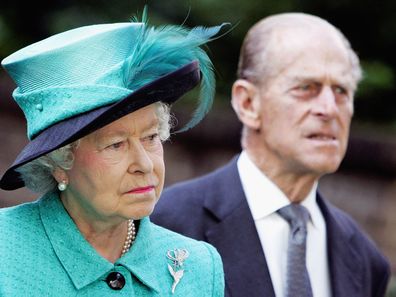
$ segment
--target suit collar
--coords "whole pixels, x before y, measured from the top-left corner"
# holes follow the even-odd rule
[[[346,221],[345,216],[340,214],[340,211],[329,205],[318,193],[317,197],[319,206],[322,212],[326,222],[328,252],[332,292],[332,296],[337,297],[346,296],[362,296],[362,286],[363,278],[361,274],[362,268],[361,260],[353,245],[353,236],[354,232],[349,221]]]
[[[59,260],[75,286],[78,290],[98,280],[104,280],[117,264],[125,267],[137,278],[145,285],[158,292],[160,288],[158,281],[158,276],[154,273],[147,273],[147,271],[158,271],[158,267],[154,267],[154,261],[149,260],[157,249],[156,241],[152,240],[151,224],[148,218],[144,218],[140,222],[139,230],[135,242],[128,253],[113,264],[98,254],[94,248],[89,244],[80,232],[74,222],[68,214],[56,193],[52,193],[43,197],[39,202],[40,214],[42,222],[48,237]]]
[[[227,165],[214,173],[214,178],[210,179],[214,184],[211,187],[215,189],[205,201],[205,208],[213,214],[218,220],[218,224],[213,225],[207,230],[206,235],[208,242],[212,243],[217,248],[223,259],[227,290],[230,290],[232,296],[248,296],[252,297],[265,296],[275,296],[266,261],[252,216],[243,191],[237,168],[237,156]]]
[[[242,187],[237,168],[237,162],[238,156],[236,156],[225,166],[217,170],[211,174],[213,178],[207,179],[208,183],[213,183],[206,186],[211,189],[210,194],[204,198],[204,207],[214,215],[219,221],[223,220],[234,212],[246,199]]]

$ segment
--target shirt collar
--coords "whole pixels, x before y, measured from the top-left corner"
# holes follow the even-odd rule
[[[112,271],[116,265],[121,265],[125,267],[137,278],[144,284],[149,287],[158,292],[160,288],[157,279],[159,273],[147,273],[147,270],[154,272],[158,270],[149,259],[150,252],[158,248],[152,239],[151,224],[148,218],[141,219],[138,233],[135,242],[128,253],[113,264],[98,254],[94,248],[85,239],[65,209],[57,193],[52,193],[45,196],[40,200],[39,205],[41,218],[46,232],[55,252],[68,275],[77,289],[80,289],[100,279],[105,279],[110,271]]]
[[[318,184],[316,181],[308,195],[301,203],[302,205],[308,209],[310,216],[311,221],[313,225],[315,228],[319,228],[323,221],[323,217],[321,213],[321,211],[318,204],[317,203],[316,196]]]
[[[237,163],[238,170],[243,188],[254,220],[258,220],[266,217],[274,213],[281,208],[291,203],[290,202],[286,195],[280,190],[278,186],[274,183],[252,162],[246,151],[242,151]],[[303,200],[302,204],[308,209],[311,215],[312,222],[314,226],[317,224],[318,216],[317,212],[320,211],[316,201],[316,197],[317,183],[315,183],[312,188],[307,197]]]

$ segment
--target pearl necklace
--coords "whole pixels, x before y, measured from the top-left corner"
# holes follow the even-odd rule
[[[136,231],[135,227],[134,220],[131,219],[129,220],[128,221],[127,236],[124,243],[121,255],[120,257],[124,256],[127,253],[134,242],[136,237]]]

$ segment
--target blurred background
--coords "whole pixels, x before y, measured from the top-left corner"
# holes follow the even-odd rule
[[[149,24],[184,24],[190,27],[198,25],[210,26],[228,22],[235,26],[231,32],[209,44],[209,53],[216,67],[217,81],[217,94],[213,109],[203,122],[187,133],[176,135],[165,146],[168,184],[203,174],[225,163],[240,151],[240,125],[230,106],[230,89],[235,76],[240,46],[247,31],[255,22],[271,14],[290,11],[311,13],[320,16],[336,26],[344,33],[361,59],[365,77],[355,98],[355,112],[348,151],[339,171],[335,174],[324,177],[320,182],[321,192],[338,206],[352,215],[367,232],[389,259],[392,264],[393,275],[396,275],[396,91],[395,83],[396,49],[396,2],[392,0],[373,1],[365,0],[231,0],[167,1],[119,0],[36,0],[29,9],[23,0],[0,0],[0,60],[22,47],[56,33],[77,27],[97,23],[129,21],[134,15],[140,16],[145,4],[149,7]],[[26,129],[22,113],[10,95],[15,86],[1,68],[0,73],[0,172],[4,173],[26,142]],[[23,189],[12,192],[0,191],[0,207],[11,206],[22,202],[36,199],[37,195]],[[176,104],[175,112],[181,126],[194,107],[193,94]],[[396,280],[394,276],[386,296],[396,296]]]

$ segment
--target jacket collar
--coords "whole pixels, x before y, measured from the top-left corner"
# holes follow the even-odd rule
[[[115,264],[124,266],[137,278],[144,284],[149,287],[158,292],[160,292],[161,287],[158,281],[163,276],[162,267],[162,263],[158,263],[165,255],[158,255],[163,251],[163,247],[155,238],[153,226],[148,217],[141,219],[136,239],[129,252],[123,257],[118,260]],[[149,272],[156,272],[154,273],[147,273]]]
[[[216,178],[207,179],[208,183],[214,183],[206,186],[211,189],[210,194],[204,199],[204,207],[214,215],[219,221],[223,220],[234,212],[242,203],[247,202],[243,191],[237,167],[237,163],[238,155],[233,160],[223,167],[213,173]]]
[[[115,266],[120,265],[125,267],[137,278],[144,284],[159,293],[160,286],[157,280],[159,273],[147,273],[147,271],[159,271],[149,257],[159,247],[155,247],[156,241],[152,240],[152,232],[151,224],[148,218],[141,219],[138,233],[135,242],[128,253],[113,264],[98,254],[94,248],[89,244],[80,232],[76,225],[63,206],[57,193],[51,193],[43,197],[39,202],[40,215],[45,230],[55,252],[59,260],[75,286],[78,290],[98,280],[105,280],[109,272],[113,270]]]
[[[207,229],[206,236],[208,241],[214,245],[222,256],[223,260],[227,288],[234,296],[248,296],[252,297],[265,296],[275,296],[265,257],[250,210],[243,191],[237,167],[237,156],[227,165],[214,173],[215,177],[209,180],[214,185],[205,185],[209,188],[214,189],[205,200],[205,208],[217,218],[218,223]]]

